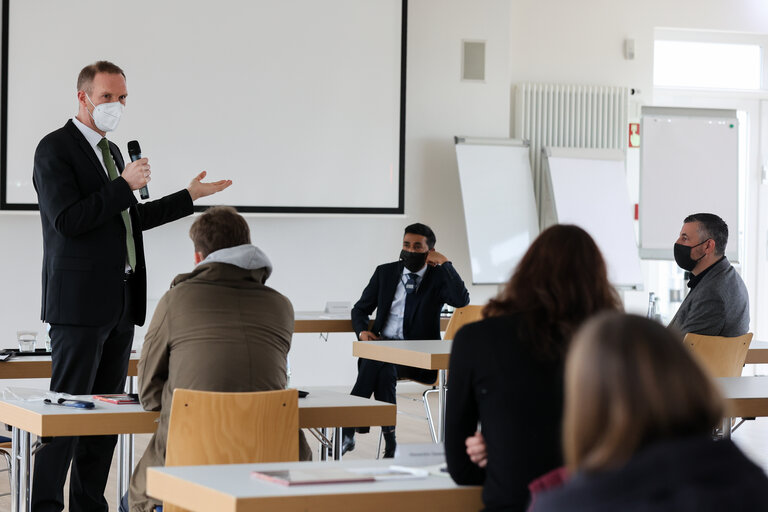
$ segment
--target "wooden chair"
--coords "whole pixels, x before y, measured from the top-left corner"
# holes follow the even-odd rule
[[[457,331],[464,325],[478,321],[482,319],[482,313],[483,305],[470,305],[456,309],[450,319],[444,335],[444,340],[453,340]]]
[[[8,472],[9,488],[9,492],[0,493],[0,497],[8,496],[11,494],[10,490],[12,487],[11,475],[12,465],[12,460],[10,451],[12,450],[12,443],[10,438],[4,436],[0,436],[0,455],[5,459],[6,465],[5,469],[0,470],[0,472]]]
[[[749,333],[736,337],[711,336],[689,333],[684,337],[684,344],[690,349],[697,360],[709,373],[713,377],[736,377],[741,376],[742,370],[753,335]]]
[[[274,391],[235,393],[196,391],[185,389],[176,389],[173,396],[166,449],[166,466],[299,461],[298,391],[294,389]],[[164,512],[177,512],[185,510],[167,503],[163,508]]]
[[[712,377],[737,377],[741,375],[753,334],[749,333],[736,337],[711,336],[689,333],[684,337],[684,344],[690,349],[697,360]],[[731,421],[731,433],[740,427],[745,420],[751,420],[755,418],[742,418],[734,427]],[[717,429],[715,434],[718,438],[722,433]],[[723,428],[730,428],[725,424]]]

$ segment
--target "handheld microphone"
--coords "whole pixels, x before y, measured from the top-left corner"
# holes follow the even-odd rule
[[[128,142],[127,146],[129,155],[132,162],[142,158],[140,146],[138,141],[134,140]],[[146,185],[140,188],[140,197],[143,199],[148,199],[149,197],[148,186]]]

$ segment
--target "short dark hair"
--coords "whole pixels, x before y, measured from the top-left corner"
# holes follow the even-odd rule
[[[715,214],[707,213],[698,213],[690,215],[684,219],[684,223],[699,222],[699,233],[707,239],[712,238],[715,243],[715,254],[720,256],[724,254],[727,245],[729,233],[728,227],[724,220]]]
[[[227,206],[214,206],[208,209],[193,222],[189,233],[194,245],[195,251],[201,253],[204,258],[218,250],[250,243],[250,232],[247,222],[234,208]]]
[[[426,237],[427,245],[429,249],[433,249],[435,245],[436,241],[436,237],[434,233],[431,228],[424,224],[419,223],[415,223],[406,227],[403,234],[414,234]]]
[[[125,78],[125,74],[121,68],[114,64],[108,61],[98,61],[85,67],[79,73],[77,81],[77,91],[83,91],[90,93],[94,77],[98,73],[120,74]]]

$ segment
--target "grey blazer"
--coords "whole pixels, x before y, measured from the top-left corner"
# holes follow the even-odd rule
[[[712,266],[710,270],[685,298],[669,325],[685,334],[690,333],[730,337],[741,336],[749,331],[749,300],[747,291],[742,279],[726,258],[723,258]]]

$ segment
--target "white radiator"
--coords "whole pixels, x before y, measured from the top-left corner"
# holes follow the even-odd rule
[[[537,202],[541,205],[542,173],[542,147],[605,148],[625,150],[628,137],[628,113],[630,89],[625,87],[577,85],[560,85],[524,83],[516,86],[514,137],[530,141],[531,165]]]

